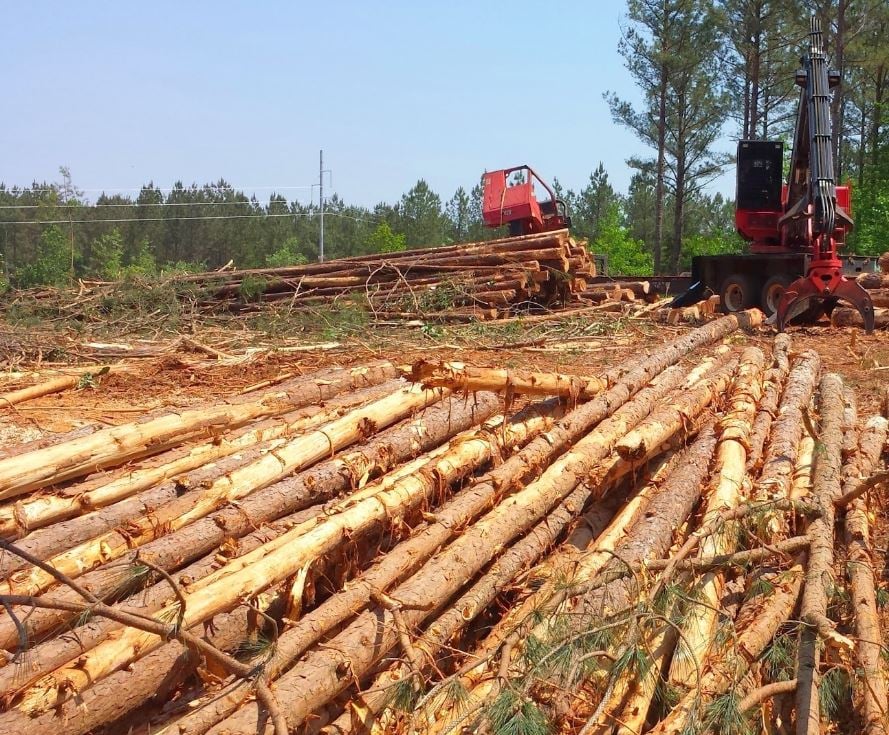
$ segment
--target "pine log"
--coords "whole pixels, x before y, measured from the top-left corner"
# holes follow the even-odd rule
[[[404,619],[413,627],[422,623],[438,603],[454,594],[490,560],[492,551],[508,543],[518,535],[525,533],[574,490],[580,480],[591,472],[598,462],[607,457],[615,440],[651,409],[650,401],[630,400],[545,470],[538,479],[508,498],[468,529],[409,580],[394,590],[390,596],[402,602]],[[328,702],[348,685],[349,681],[336,674],[347,658],[353,675],[359,679],[399,641],[390,611],[377,609],[363,613],[321,650],[313,650],[272,686],[279,701],[286,701],[286,716],[290,727],[297,727],[314,711]],[[250,703],[212,729],[210,733],[239,732],[257,721],[257,707]],[[617,390],[617,386],[593,401],[605,400]],[[372,648],[360,642],[369,640],[376,642]]]
[[[835,327],[863,327],[863,319],[857,310],[850,308],[835,308],[831,315],[831,325]],[[878,308],[874,310],[875,318],[875,327],[880,329],[889,327],[889,309],[883,308]]]
[[[541,417],[533,417],[521,422],[507,422],[492,430],[484,429],[452,442],[448,450],[420,471],[401,479],[389,488],[346,506],[342,511],[298,526],[282,536],[239,559],[231,561],[218,571],[193,584],[187,593],[183,623],[189,627],[208,620],[291,575],[366,529],[395,521],[411,509],[430,499],[435,491],[474,471],[502,449],[525,440],[546,422]],[[53,707],[162,644],[155,634],[125,628],[118,637],[106,641],[78,659],[75,665],[62,667],[38,682],[26,692],[19,706],[24,712],[33,713]],[[156,619],[163,620],[178,614],[179,603],[175,602],[155,614]],[[414,389],[414,394],[422,395],[426,392]]]
[[[856,278],[859,285],[866,289],[882,289],[889,288],[889,276],[884,272],[879,273],[863,273]]]
[[[715,660],[712,668],[705,672],[695,688],[683,696],[678,705],[672,708],[667,717],[649,731],[649,735],[682,735],[700,708],[734,687],[750,668],[751,663],[757,660],[781,627],[792,614],[798,599],[804,573],[802,563],[798,561],[789,570],[773,575],[770,582],[775,588],[768,596],[756,595],[743,604],[738,618],[746,617],[751,622],[739,634],[733,646],[728,647],[723,656]]]
[[[282,535],[301,525],[317,522],[319,518],[325,516],[331,509],[314,506],[293,514],[271,524],[258,533],[250,534],[235,545],[228,540],[222,549],[200,560],[177,576],[188,591],[196,589],[228,561],[238,559],[262,546],[268,546]],[[59,636],[46,642],[35,650],[29,658],[27,680],[19,676],[15,677],[16,689],[21,691],[28,685],[59,666],[63,665],[86,653],[107,638],[120,635],[121,626],[115,622],[100,621],[98,625],[77,626],[74,636]],[[138,600],[138,611],[149,615],[158,612],[173,599],[170,587],[164,582],[153,587],[153,594],[140,593],[130,598]],[[379,490],[388,489],[404,478],[420,470],[438,450],[426,454],[391,471],[372,484]],[[142,662],[137,662],[129,668],[137,671]],[[325,570],[319,569],[316,574],[322,575]],[[343,578],[348,580],[348,568]]]
[[[19,735],[32,732],[61,733],[68,735],[87,735],[133,711],[155,696],[160,705],[169,700],[177,684],[194,671],[200,662],[200,658],[177,641],[171,641],[148,655],[135,666],[116,672],[73,699],[61,704],[58,708],[33,717],[13,708],[0,715],[0,735]],[[241,605],[232,611],[215,617],[212,626],[190,631],[198,636],[202,634],[220,650],[233,652],[248,639],[255,628],[255,606]]]
[[[358,448],[301,473],[273,484],[246,497],[237,506],[225,507],[194,523],[142,547],[139,553],[168,572],[199,557],[224,543],[225,539],[242,535],[256,527],[319,502],[323,502],[362,485],[370,477],[385,475],[399,464],[432,450],[455,435],[490,417],[500,403],[495,394],[480,392],[467,399],[453,397],[431,407],[414,419],[407,419]],[[119,562],[117,566],[101,567],[83,576],[79,582],[101,598],[113,593],[121,584]],[[28,628],[32,636],[37,636],[65,622],[69,616],[58,611],[39,610],[28,617]],[[14,648],[18,639],[16,628],[10,620],[0,617],[0,647]],[[53,594],[64,600],[77,600],[73,592],[64,588]],[[131,565],[136,562],[136,551],[125,557]]]
[[[574,588],[600,571],[604,576],[610,570],[649,558],[662,555],[671,544],[674,531],[690,513],[699,496],[716,443],[714,432],[706,427],[694,443],[679,456],[675,468],[654,491],[645,513],[629,530],[624,539],[614,538],[615,546],[599,542],[588,552],[574,556],[574,569],[557,572],[557,584],[544,585],[504,618],[472,657],[484,662],[506,642],[512,649],[512,674],[517,673],[524,641],[533,635],[542,641],[560,640],[567,634],[564,625],[559,626],[557,614],[569,599]],[[567,616],[578,621],[578,630],[591,619],[600,621],[614,611],[629,605],[636,592],[635,581],[620,579],[606,590],[599,589],[584,601],[572,600]],[[461,685],[472,689],[471,700],[478,701],[495,696],[499,690],[498,677],[487,674],[488,666],[482,665],[469,670],[461,679]],[[576,609],[579,601],[583,612]]]
[[[412,574],[428,559],[481,513],[497,503],[504,491],[526,476],[528,469],[519,452],[478,480],[472,487],[457,495],[434,514],[434,521],[407,540],[396,546],[351,585],[302,617],[277,640],[274,656],[263,665],[266,676],[271,679],[276,677],[311,646],[368,604],[376,591],[384,590]],[[223,692],[214,694],[208,705],[177,721],[178,733],[202,733],[235,710],[247,694],[241,682],[231,681]],[[531,417],[540,416],[548,419],[560,415],[564,407],[557,401],[551,400],[544,403],[530,406],[515,416],[513,421],[520,423]]]
[[[845,385],[843,393],[843,413],[841,459],[843,467],[843,480],[845,480],[847,465],[857,452],[859,443],[860,433],[856,395],[854,389],[850,385]]]
[[[616,451],[627,461],[638,459],[649,453],[664,434],[671,435],[681,429],[690,418],[699,414],[709,405],[717,400],[729,385],[734,370],[737,364],[736,360],[730,360],[715,372],[708,379],[700,381],[684,393],[676,397],[672,403],[658,406],[648,418],[616,443]]]
[[[121,627],[118,623],[104,618],[92,618],[85,623],[35,645],[27,651],[27,665],[0,667],[0,696],[7,700],[46,674],[92,648]],[[273,522],[200,558],[180,571],[171,575],[178,585],[187,586],[217,569],[229,558],[236,558],[281,535],[296,524],[310,519],[323,510],[318,506],[313,506]],[[163,607],[171,598],[171,589],[168,580],[161,579],[150,586],[131,595],[117,604],[122,610],[150,615]],[[146,578],[154,575],[146,571]]]
[[[437,654],[492,603],[521,573],[539,559],[578,514],[578,508],[583,507],[590,492],[589,485],[580,485],[565,501],[499,558],[486,573],[452,604],[449,608],[427,627],[417,645],[422,657],[420,671],[434,667]],[[342,716],[322,731],[326,735],[343,735],[356,730],[364,732],[373,726],[385,732],[393,731],[393,724],[384,711],[391,704],[393,687],[413,674],[409,666],[400,663],[380,674],[369,688],[357,698],[357,705],[347,709]],[[591,529],[595,536],[601,530],[601,525]]]
[[[65,375],[46,381],[0,395],[0,409],[12,406],[30,400],[63,391],[77,386],[85,376],[106,373],[112,368],[108,365],[91,368],[72,375]]]
[[[35,439],[20,443],[7,446],[0,448],[0,460],[23,455],[33,451],[66,441],[84,437],[102,429],[106,427],[99,424],[86,424],[61,433],[48,433]]]
[[[516,632],[525,621],[536,618],[541,610],[556,610],[565,598],[565,582],[570,579],[572,585],[580,584],[599,572],[612,558],[612,553],[621,536],[609,539],[605,537],[597,539],[597,552],[577,554],[570,550],[560,555],[555,555],[546,563],[553,569],[542,574],[559,580],[560,593],[545,583],[533,594],[501,621],[486,639],[485,646],[496,648],[506,636],[515,637]],[[609,483],[621,477],[636,465],[622,460],[616,452],[602,463],[602,470],[588,480]],[[703,379],[716,363],[716,358],[707,358],[690,372],[679,390],[684,391]],[[657,403],[664,402],[654,397],[648,388],[639,393],[639,397]],[[676,476],[682,481],[690,480],[683,470]],[[701,434],[711,436],[713,431],[706,429]],[[635,504],[638,497],[628,504],[628,508]],[[681,460],[677,458],[677,466],[682,467]],[[709,462],[708,453],[704,471]],[[669,488],[675,487],[668,481]],[[701,488],[696,486],[698,494]],[[672,517],[667,513],[666,518]]]
[[[189,410],[163,416],[142,424],[129,424],[102,430],[71,441],[0,461],[0,499],[10,498],[39,487],[84,475],[99,468],[121,464],[139,457],[154,454],[187,441],[218,432],[220,426],[233,429],[259,419],[281,414],[336,394],[341,391],[374,384],[396,377],[396,370],[390,363],[376,366],[341,371],[337,379],[315,383],[310,377],[291,390],[271,394],[256,402],[220,406],[204,410]]]
[[[853,502],[847,510],[845,520],[845,540],[848,558],[847,565],[855,624],[856,643],[854,652],[855,672],[856,707],[859,711],[862,731],[866,735],[885,735],[889,731],[886,674],[882,660],[883,640],[876,598],[874,565],[867,503],[862,497]],[[869,476],[876,468],[886,441],[889,422],[883,417],[876,416],[869,419],[860,437],[858,451],[844,469],[843,493],[853,489],[861,477]]]
[[[717,427],[718,441],[712,481],[705,494],[706,501],[701,526],[712,525],[724,511],[734,509],[749,490],[746,468],[749,434],[762,393],[762,379],[765,357],[760,349],[752,346],[742,353],[737,373],[733,381],[728,405]],[[689,607],[688,614],[682,624],[682,637],[684,645],[671,664],[669,678],[672,684],[684,687],[693,687],[695,675],[703,666],[710,649],[723,590],[724,578],[722,572],[706,572],[695,582],[687,596],[697,601]],[[706,536],[699,545],[699,556],[712,556],[734,553],[737,545],[737,531],[730,525],[722,528],[720,532]]]
[[[881,255],[878,259],[878,264],[882,274],[889,274],[889,251]]]
[[[292,436],[339,417],[349,408],[392,392],[398,386],[392,381],[334,397],[331,401],[318,404],[246,427],[210,442],[175,449],[151,458],[140,465],[110,480],[89,480],[66,488],[61,492],[24,499],[0,508],[0,535],[6,538],[21,538],[34,530],[56,523],[52,533],[63,534],[70,546],[92,535],[100,533],[130,517],[139,515],[132,510],[143,506],[152,508],[205,480],[177,479],[175,483],[165,481],[247,449]],[[91,524],[87,536],[73,529],[76,524],[57,524],[66,519],[110,506],[143,491],[151,491],[139,497],[138,503],[122,508],[101,524]],[[43,549],[53,545],[41,543],[34,549],[19,545],[45,559],[58,550],[47,552]],[[2,564],[4,571],[10,568]]]
[[[277,646],[275,656],[266,669],[270,678],[275,677],[322,636],[366,605],[374,589],[383,589],[412,572],[483,511],[496,504],[496,499],[510,488],[518,486],[521,481],[533,476],[559,452],[545,441],[550,453],[546,457],[534,446],[528,447],[506,461],[435,514],[435,522],[419,534],[392,551],[363,578],[362,583],[332,598],[297,623],[283,635]],[[178,724],[181,731],[191,733],[204,732],[206,728],[230,714],[244,696],[243,688],[232,682],[225,696],[215,697],[208,706]],[[637,400],[650,403],[655,402],[680,383],[684,376],[683,369],[674,366],[659,376],[655,384],[638,395]]]
[[[788,376],[779,408],[779,412],[772,425],[761,472],[753,488],[752,497],[757,501],[763,502],[788,497],[804,426],[803,414],[808,408],[821,369],[821,359],[817,352],[809,350],[798,355]],[[769,512],[764,527],[770,535],[769,540],[774,540],[786,530],[786,520],[777,513]]]
[[[810,550],[799,616],[805,624],[800,633],[798,657],[796,701],[796,731],[798,735],[821,735],[821,720],[819,696],[819,664],[821,656],[819,640],[834,627],[827,617],[828,598],[833,587],[834,506],[833,500],[841,494],[843,429],[843,381],[837,374],[825,374],[819,385],[821,423],[819,440],[823,449],[816,455],[813,476],[812,499],[821,514],[809,523]]]
[[[672,544],[674,531],[686,521],[699,498],[709,473],[710,464],[716,447],[717,437],[712,428],[706,427],[692,444],[681,453],[678,465],[665,481],[662,488],[652,499],[645,514],[616,549],[616,556],[603,566],[600,576],[607,579],[614,573],[633,565],[652,559],[664,557]],[[610,616],[632,604],[638,590],[635,580],[623,575],[585,596],[583,608],[587,616]]]
[[[548,373],[529,372],[518,370],[474,367],[458,362],[434,363],[423,360],[414,364],[411,373],[412,380],[426,387],[447,387],[455,391],[467,392],[481,390],[489,390],[514,394],[562,396],[574,400],[586,400],[600,393],[608,388],[607,380],[600,377],[587,377]]]
[[[815,449],[815,439],[806,431],[800,441],[793,475],[791,479],[789,494],[790,500],[805,500],[811,495],[812,485],[813,460]]]
[[[881,289],[870,290],[869,293],[874,307],[884,309],[889,307],[889,288]]]
[[[179,498],[157,509],[153,515],[131,520],[124,529],[110,531],[80,544],[52,558],[49,562],[56,570],[75,578],[87,571],[122,556],[131,549],[190,524],[226,504],[239,500],[252,492],[323,459],[331,453],[362,439],[420,409],[432,404],[442,396],[441,389],[428,391],[414,387],[402,389],[301,436],[295,438],[268,454],[219,478],[207,487]],[[0,594],[38,594],[53,584],[53,578],[43,570],[33,569],[15,573],[7,581],[0,583]]]
[[[750,433],[748,455],[748,470],[752,473],[759,470],[764,446],[770,432],[773,420],[777,414],[779,403],[787,376],[790,370],[789,352],[791,345],[791,338],[785,333],[780,333],[774,338],[772,352],[772,363],[765,375],[762,396]]]

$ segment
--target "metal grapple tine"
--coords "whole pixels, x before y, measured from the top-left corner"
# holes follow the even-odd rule
[[[820,290],[810,277],[803,277],[790,284],[780,299],[776,313],[777,329],[782,332],[790,321],[808,309],[813,302],[822,304],[826,312],[830,313],[838,300],[849,303],[861,314],[867,335],[873,332],[875,324],[874,310],[870,295],[856,282],[843,277],[837,279],[829,290]]]
[[[850,304],[859,312],[863,320],[865,331],[868,335],[873,332],[875,325],[875,317],[873,303],[870,295],[860,284],[855,281],[844,278],[833,288],[833,295],[837,298]]]

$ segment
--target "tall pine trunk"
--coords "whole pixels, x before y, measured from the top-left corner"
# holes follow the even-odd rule
[[[679,264],[682,247],[684,224],[684,207],[686,195],[685,188],[686,184],[685,177],[686,158],[684,146],[680,145],[677,155],[676,166],[676,184],[674,196],[674,207],[673,240],[671,247],[669,270],[670,274],[677,274],[679,270]]]
[[[845,102],[844,97],[844,85],[843,76],[845,63],[845,46],[846,14],[847,4],[846,0],[838,0],[837,19],[833,65],[840,74],[840,81],[834,90],[834,94],[831,103],[831,117],[833,140],[832,139],[835,167],[835,177],[838,182],[842,179],[843,165],[841,154],[841,144],[843,132]]]
[[[655,221],[653,262],[655,274],[660,274],[662,270],[661,266],[663,246],[664,207],[665,191],[666,141],[666,102],[668,78],[667,65],[662,60],[660,68],[658,134],[658,150],[655,195]]]

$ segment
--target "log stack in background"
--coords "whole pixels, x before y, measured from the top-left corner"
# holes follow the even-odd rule
[[[889,328],[889,252],[882,254],[878,260],[880,271],[871,273],[863,273],[856,278],[857,282],[868,291],[873,303],[875,314],[875,327],[880,328]],[[863,321],[857,311],[850,308],[843,307],[835,309],[831,317],[832,326],[863,326]]]
[[[152,418],[0,457],[0,526],[6,550],[0,560],[0,645],[9,655],[0,670],[0,735],[25,732],[199,734],[412,732],[573,733],[688,732],[697,721],[736,726],[743,715],[754,729],[798,718],[801,733],[832,728],[817,704],[841,667],[854,690],[843,702],[864,733],[879,733],[887,697],[870,542],[873,503],[861,487],[881,468],[888,423],[884,417],[858,418],[853,394],[836,374],[823,376],[817,352],[795,353],[786,334],[752,347],[734,334],[744,320],[755,327],[760,313],[720,317],[665,344],[655,344],[597,375],[574,376],[454,363],[417,363],[409,383],[387,362],[302,376],[228,403]],[[845,569],[855,598],[845,607],[833,594]]]
[[[583,242],[575,242],[566,229],[545,233],[346,258],[319,263],[283,267],[219,271],[171,276],[170,283],[193,290],[187,293],[202,310],[245,312],[261,308],[264,303],[285,303],[296,308],[352,303],[380,315],[423,316],[445,311],[452,317],[491,318],[518,310],[557,306],[576,300],[587,288],[587,279],[595,276],[595,264]],[[116,282],[83,282],[78,299],[114,294]],[[58,298],[55,290],[43,288],[13,295],[11,299],[27,295],[38,301]]]

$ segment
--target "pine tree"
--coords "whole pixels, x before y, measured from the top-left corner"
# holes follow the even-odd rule
[[[570,203],[573,227],[576,233],[592,242],[598,239],[600,235],[601,223],[606,216],[618,211],[619,197],[609,182],[607,173],[601,161],[595,171],[590,175],[588,183],[575,197],[572,192]]]
[[[471,210],[470,197],[461,185],[445,206],[445,214],[449,222],[448,240],[452,242],[460,242],[468,239],[471,219]]]
[[[660,274],[663,249],[665,198],[667,123],[667,103],[671,78],[680,64],[675,47],[676,36],[682,34],[682,17],[693,0],[627,0],[628,17],[631,23],[625,29],[618,47],[628,69],[642,92],[642,106],[638,109],[612,92],[604,93],[614,121],[634,131],[641,140],[656,151],[654,170],[654,199],[655,221],[652,244],[654,271]]]
[[[441,199],[428,185],[426,180],[420,179],[402,198],[398,208],[399,222],[396,230],[404,233],[408,247],[434,246],[443,244],[446,236],[447,223],[442,211]]]

